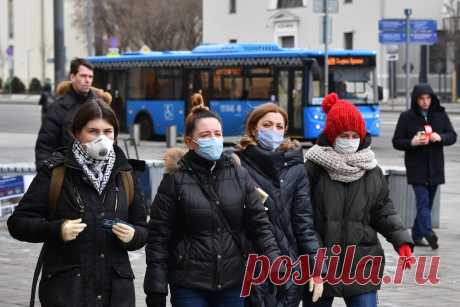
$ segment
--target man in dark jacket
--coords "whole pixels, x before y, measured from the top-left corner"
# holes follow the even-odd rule
[[[57,94],[61,96],[47,109],[46,117],[42,123],[35,146],[35,155],[37,167],[41,165],[43,161],[50,157],[53,152],[60,148],[65,148],[72,142],[72,137],[68,132],[74,116],[81,105],[82,104],[100,95],[102,91],[91,88],[93,80],[93,65],[84,59],[77,58],[71,61],[70,72],[70,82],[64,82],[59,85],[57,89]],[[107,103],[106,97],[102,97]]]
[[[412,185],[416,196],[417,215],[412,230],[412,235],[416,245],[427,245],[422,238],[425,238],[433,249],[438,249],[438,238],[432,229],[431,214],[433,202],[438,186],[445,182],[444,171],[444,158],[443,147],[454,144],[458,136],[453,128],[445,109],[441,106],[438,98],[434,93],[430,85],[426,84],[420,84],[413,87],[411,108],[400,115],[394,134],[392,142],[395,149],[405,151],[405,163],[408,183]]]

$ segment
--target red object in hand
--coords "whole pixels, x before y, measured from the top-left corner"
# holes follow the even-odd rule
[[[415,257],[413,256],[411,247],[407,244],[404,244],[399,247],[399,256],[401,257],[405,257],[404,265],[404,269],[410,269],[412,265],[414,265],[416,261],[415,262]]]

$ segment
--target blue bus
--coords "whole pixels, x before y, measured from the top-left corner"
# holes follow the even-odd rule
[[[322,51],[299,49],[285,49],[269,43],[244,43],[240,44],[202,44],[191,51],[141,52],[132,52],[114,56],[97,56],[87,58],[95,67],[95,85],[111,92],[113,99],[112,106],[120,120],[122,131],[129,131],[133,124],[141,124],[141,139],[153,139],[164,136],[168,126],[175,125],[179,135],[183,134],[185,117],[190,108],[190,96],[197,92],[201,92],[210,109],[220,115],[223,121],[223,131],[225,136],[237,136],[243,134],[246,115],[255,107],[269,101],[276,102],[287,111],[289,116],[288,133],[291,137],[312,140],[316,139],[324,126],[324,114],[321,109],[321,101],[325,91],[322,70],[324,59]],[[373,135],[379,135],[379,110],[375,70],[375,52],[346,50],[330,52],[329,57],[329,91],[335,91],[342,97],[356,104],[363,114],[369,131]]]

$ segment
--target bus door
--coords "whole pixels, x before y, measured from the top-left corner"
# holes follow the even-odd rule
[[[206,69],[199,69],[195,70],[190,70],[186,71],[186,87],[185,91],[186,111],[186,116],[190,112],[191,108],[191,96],[196,93],[201,93],[203,97],[205,104],[209,104],[210,94],[210,71]]]
[[[304,74],[302,69],[294,69],[290,68],[288,69],[279,69],[276,74],[277,78],[277,100],[280,107],[287,111],[288,115],[288,135],[296,137],[303,137],[303,106],[304,86],[303,88],[304,80]]]
[[[126,132],[128,131],[126,123],[126,116],[127,108],[126,104],[127,94],[127,71],[109,71],[108,74],[108,79],[106,85],[106,90],[110,92],[112,96],[112,100],[111,107],[115,112],[119,121],[120,125],[120,130]]]

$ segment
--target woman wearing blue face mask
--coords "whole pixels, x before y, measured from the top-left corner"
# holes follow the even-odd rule
[[[336,275],[340,276],[341,270],[350,272],[347,276],[369,276],[374,273],[373,279],[379,279],[378,283],[351,281],[346,283],[340,280],[332,285],[326,277],[323,297],[314,304],[307,292],[303,306],[331,307],[335,297],[343,297],[347,307],[377,307],[377,293],[383,273],[383,264],[375,271],[371,272],[371,265],[366,265],[364,271],[357,272],[358,262],[367,257],[384,257],[383,250],[377,237],[378,232],[391,242],[401,257],[412,257],[413,242],[409,233],[404,227],[388,195],[388,185],[370,147],[371,141],[370,135],[366,134],[365,122],[358,109],[350,103],[340,99],[333,92],[323,100],[323,110],[327,114],[325,128],[316,145],[308,150],[305,164],[311,185],[311,197],[314,210],[315,227],[323,247],[327,248],[327,255],[339,256],[340,261],[338,265],[339,271]],[[350,262],[344,268],[345,248],[355,246],[355,251]],[[409,258],[404,267],[409,268],[415,259]],[[332,252],[333,245],[339,245],[339,251]]]
[[[254,109],[250,114],[246,122],[245,135],[240,141],[236,150],[242,164],[249,172],[252,178],[260,189],[269,194],[264,204],[268,210],[269,217],[273,225],[274,234],[282,254],[290,257],[294,262],[301,255],[309,255],[311,266],[314,262],[313,258],[319,246],[313,226],[313,219],[308,178],[303,163],[303,152],[300,144],[284,138],[287,125],[287,113],[274,103],[266,103]],[[283,293],[272,293],[273,286],[268,283],[254,288],[247,302],[247,306],[298,306],[302,296],[302,291],[312,291],[315,301],[321,296],[323,287],[321,280],[317,278],[309,281],[307,287],[297,287],[289,280]]]
[[[204,106],[201,95],[197,94],[192,99],[193,108],[186,119],[184,140],[189,150],[176,164],[178,151],[167,153],[168,168],[151,208],[148,243],[146,249],[147,269],[144,282],[144,289],[147,295],[146,301],[148,306],[165,306],[169,284],[172,305],[200,307],[213,306],[243,307],[244,301],[240,296],[245,267],[248,240],[253,242],[257,250],[274,259],[279,253],[278,247],[271,231],[271,226],[263,206],[246,170],[236,165],[233,159],[222,154],[223,146],[222,127],[220,118]]]

